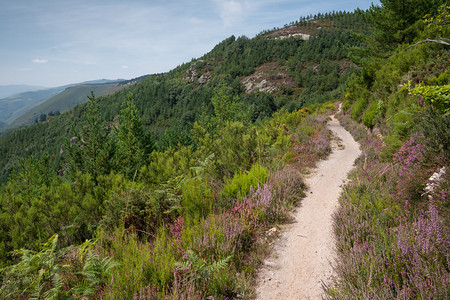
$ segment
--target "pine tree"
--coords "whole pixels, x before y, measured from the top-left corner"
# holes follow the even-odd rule
[[[127,100],[122,105],[121,113],[117,118],[117,125],[114,126],[114,132],[117,139],[117,149],[114,161],[115,169],[116,170],[123,173],[129,178],[134,178],[139,170],[143,165],[145,161],[145,137],[141,120],[138,115],[137,109],[132,99],[131,94],[129,94]]]
[[[375,29],[374,37],[379,47],[387,49],[394,47],[398,44],[407,43],[411,43],[421,30],[418,25],[418,22],[422,22],[423,15],[436,13],[439,7],[447,2],[443,0],[381,0],[382,6],[378,6],[372,5],[366,16],[368,20]]]
[[[95,180],[100,174],[109,174],[112,169],[111,164],[115,149],[110,133],[110,129],[106,122],[101,120],[98,104],[94,94],[91,91],[91,96],[88,96],[88,101],[84,117],[85,123],[75,131],[75,135],[71,140],[66,143],[66,149],[68,149],[69,167],[69,171],[73,177],[77,171],[91,174]]]

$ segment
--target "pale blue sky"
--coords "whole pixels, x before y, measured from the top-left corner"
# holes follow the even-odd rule
[[[183,63],[199,57],[209,51],[218,43],[231,35],[252,37],[264,30],[282,26],[301,17],[316,13],[342,10],[351,11],[357,8],[368,9],[373,1],[376,5],[380,1],[360,0],[347,0],[343,1],[327,0],[208,0],[126,0],[0,0],[0,85],[15,84],[29,84],[49,87],[102,78],[113,79],[121,78],[128,79],[143,75],[168,71]]]

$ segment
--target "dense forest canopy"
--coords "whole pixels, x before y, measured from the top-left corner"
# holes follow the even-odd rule
[[[300,174],[330,152],[330,136],[326,128],[324,113],[336,107],[328,101],[342,100],[344,118],[351,118],[383,136],[378,152],[366,151],[366,161],[383,164],[385,170],[397,170],[399,165],[406,167],[408,147],[421,150],[409,139],[419,131],[428,152],[420,152],[432,159],[420,165],[423,175],[419,185],[414,185],[412,173],[400,176],[402,186],[392,184],[386,194],[365,194],[370,186],[356,186],[349,204],[337,217],[344,224],[336,230],[346,237],[338,246],[341,258],[354,257],[362,266],[373,261],[387,261],[384,271],[365,286],[352,286],[368,282],[365,272],[340,268],[340,277],[327,292],[331,297],[343,298],[374,296],[399,297],[403,294],[417,297],[426,290],[411,279],[413,274],[419,277],[431,267],[439,274],[428,282],[434,295],[442,295],[448,273],[448,248],[443,240],[433,240],[433,250],[421,256],[424,263],[402,277],[394,277],[414,259],[404,253],[398,265],[388,263],[399,244],[395,232],[413,233],[427,197],[420,194],[427,175],[438,167],[448,166],[449,148],[449,49],[444,43],[420,42],[426,40],[448,41],[449,31],[449,7],[442,1],[387,1],[366,11],[327,13],[304,17],[283,27],[265,31],[251,39],[244,36],[227,38],[202,57],[162,74],[155,74],[128,88],[106,97],[90,95],[87,103],[28,127],[3,133],[0,140],[0,258],[1,276],[0,295],[7,297],[130,298],[157,299],[162,298],[251,297],[250,285],[261,256],[261,238],[270,226],[288,220],[288,212],[300,199],[305,186]],[[445,192],[435,206],[440,210],[439,233],[448,228],[448,205]],[[373,170],[364,163],[362,175],[370,181]],[[410,252],[417,245],[410,239]],[[344,279],[362,276],[350,283]],[[376,174],[384,181],[387,176]]]

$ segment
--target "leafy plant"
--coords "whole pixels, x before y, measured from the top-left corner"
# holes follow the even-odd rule
[[[224,269],[230,260],[231,256],[225,258],[214,262],[209,264],[204,260],[198,257],[198,255],[193,250],[188,250],[186,253],[186,257],[185,261],[181,262],[176,262],[175,267],[184,274],[183,279],[184,283],[183,284],[187,286],[193,284],[197,287],[203,283],[206,283],[212,279],[213,275],[222,269]]]
[[[225,197],[236,197],[238,196],[243,197],[248,194],[251,188],[256,189],[264,184],[266,180],[269,173],[267,169],[260,165],[254,164],[248,172],[242,173],[240,172],[235,174],[233,178],[225,185],[222,191],[222,195]]]
[[[40,251],[34,251],[23,249],[15,251],[15,255],[20,256],[20,261],[16,264],[5,268],[1,270],[4,274],[2,284],[0,290],[0,296],[7,298],[28,297],[38,299],[74,298],[84,296],[93,296],[100,292],[105,283],[108,273],[118,264],[108,257],[100,258],[92,249],[95,243],[87,241],[78,247],[78,253],[75,261],[67,261],[67,256],[73,247],[58,249],[58,235],[54,234],[47,242],[43,244]],[[70,281],[74,281],[72,287],[68,289],[67,285]],[[81,265],[81,270],[77,273],[76,266]],[[71,273],[74,275],[74,279],[67,275]]]
[[[411,81],[407,81],[409,82],[403,87],[408,90],[410,94],[417,96],[422,97],[426,103],[432,106],[443,113],[446,116],[450,115],[450,84],[444,85],[425,85],[422,83],[418,84],[411,88]]]

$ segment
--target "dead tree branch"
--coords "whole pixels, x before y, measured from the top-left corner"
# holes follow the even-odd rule
[[[445,39],[425,39],[407,47],[400,52],[396,54],[391,56],[391,57],[395,57],[395,56],[399,55],[405,51],[410,48],[418,45],[425,42],[432,42],[442,44],[448,46],[450,46],[450,43],[444,40],[447,40]]]

